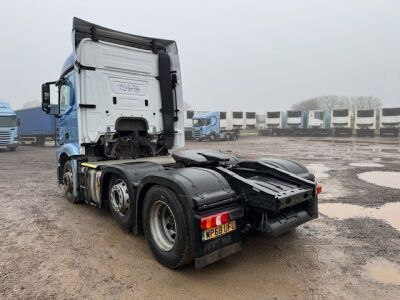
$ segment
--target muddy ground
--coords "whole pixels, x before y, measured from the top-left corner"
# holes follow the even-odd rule
[[[313,169],[323,186],[323,193],[320,198],[321,214],[319,218],[281,237],[269,240],[255,233],[244,240],[243,250],[235,255],[201,270],[195,270],[192,265],[176,271],[165,269],[154,260],[143,236],[135,236],[131,232],[122,230],[112,218],[109,212],[85,205],[73,205],[64,200],[56,183],[55,148],[20,147],[15,153],[0,151],[0,299],[94,298],[185,299],[189,298],[210,299],[376,299],[398,299],[400,295],[400,232],[392,215],[400,217],[399,205],[392,203],[400,201],[400,190],[370,183],[358,178],[358,174],[370,171],[385,171],[400,172],[400,139],[383,138],[299,138],[277,137],[244,137],[235,142],[187,142],[187,148],[203,147],[229,150],[241,157],[279,157],[298,160]],[[356,210],[346,210],[343,217],[343,208],[336,203],[343,203]],[[387,217],[384,208],[387,203],[392,205]],[[381,213],[372,213],[381,209]]]

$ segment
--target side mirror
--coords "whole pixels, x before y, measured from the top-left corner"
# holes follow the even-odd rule
[[[59,108],[58,91],[56,86],[56,82],[49,82],[42,84],[42,110],[47,114],[55,115],[59,115]]]

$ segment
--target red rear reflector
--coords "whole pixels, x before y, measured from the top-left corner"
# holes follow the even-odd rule
[[[201,229],[204,230],[210,229],[215,227],[229,222],[230,220],[230,216],[228,212],[222,212],[224,213],[220,213],[205,217],[201,218],[200,222],[201,226]]]
[[[322,186],[319,184],[317,184],[316,189],[316,193],[317,195],[321,193],[322,193]]]

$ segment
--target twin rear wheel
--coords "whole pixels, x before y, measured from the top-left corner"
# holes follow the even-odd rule
[[[160,263],[170,268],[176,268],[185,264],[189,263],[192,259],[190,248],[190,242],[188,224],[186,214],[180,201],[176,194],[166,187],[155,185],[148,190],[145,197],[142,213],[143,227],[146,239],[153,254]]]

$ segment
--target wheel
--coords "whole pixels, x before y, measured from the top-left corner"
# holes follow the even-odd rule
[[[143,209],[143,229],[150,248],[153,254],[160,263],[165,266],[173,269],[188,263],[192,261],[192,256],[190,248],[190,244],[189,231],[186,217],[179,199],[171,190],[165,187],[156,185],[150,188],[145,197]]]
[[[236,133],[232,135],[232,140],[235,141],[238,139],[238,135]]]
[[[232,140],[232,138],[230,134],[228,133],[227,135],[226,133],[225,140],[230,141]]]
[[[15,152],[17,148],[18,147],[13,147],[9,148],[11,152]]]
[[[212,142],[214,142],[216,139],[215,134],[211,134],[209,137],[209,141]]]
[[[134,201],[131,201],[131,199],[127,184],[120,176],[114,175],[110,180],[108,189],[109,193],[109,204],[111,212],[114,218],[123,228],[128,229],[133,229],[134,218],[133,214],[134,210]]]
[[[64,197],[70,202],[74,204],[79,203],[81,202],[77,196],[76,198],[73,194],[73,174],[72,165],[70,160],[69,160],[65,162],[64,166],[63,177]]]

